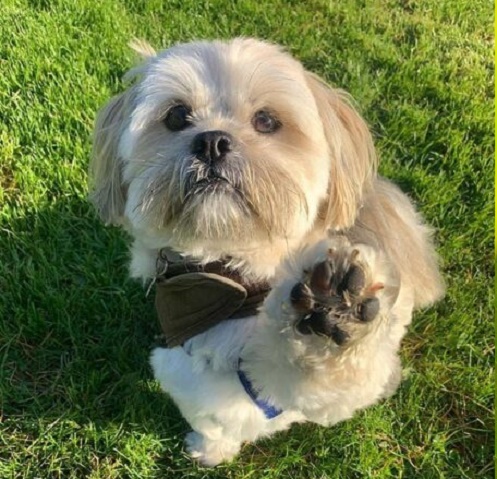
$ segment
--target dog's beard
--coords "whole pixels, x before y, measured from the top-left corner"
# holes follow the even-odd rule
[[[140,213],[147,217],[147,223],[158,229],[166,228],[181,242],[194,239],[237,240],[249,241],[262,233],[267,237],[286,236],[289,223],[294,221],[296,215],[307,215],[307,204],[303,193],[288,173],[282,170],[253,167],[249,168],[242,158],[235,158],[225,164],[211,166],[193,156],[180,161],[170,162],[168,167],[160,172],[150,173],[151,179],[147,184],[140,203]]]
[[[194,157],[182,168],[182,174],[180,180],[180,197],[182,209],[175,227],[176,231],[186,232],[187,235],[193,233],[194,237],[207,238],[234,238],[244,235],[252,235],[250,201],[243,189],[242,172],[238,166],[236,159],[230,159],[230,165],[210,165]]]

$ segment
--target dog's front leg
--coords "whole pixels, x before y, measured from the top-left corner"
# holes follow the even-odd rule
[[[353,244],[343,236],[326,240],[305,250],[281,272],[280,283],[275,285],[262,310],[267,318],[267,328],[258,328],[254,338],[243,352],[247,370],[267,396],[273,397],[285,408],[301,411],[308,420],[325,425],[331,425],[351,417],[356,410],[364,408],[393,393],[399,382],[400,366],[397,354],[400,338],[410,320],[412,305],[410,289],[401,287],[398,274],[384,253],[364,244]]]
[[[186,450],[192,458],[197,460],[204,466],[212,467],[224,462],[229,461],[239,453],[242,442],[237,441],[233,441],[227,438],[213,438],[201,433],[192,430],[185,438]]]
[[[152,353],[151,362],[155,377],[160,383],[162,389],[170,395],[193,430],[186,438],[186,448],[189,454],[205,466],[213,466],[221,462],[231,460],[238,452],[243,441],[252,441],[273,431],[284,429],[296,418],[284,414],[273,420],[268,420],[245,391],[235,371],[215,371],[209,368],[202,371],[196,369],[192,358],[182,346],[172,348],[155,348]]]
[[[247,338],[254,327],[256,322],[256,317],[248,317],[243,319],[225,320],[211,328],[207,331],[192,338],[185,342],[184,349],[192,358],[196,370],[201,371],[207,369],[218,371],[232,371],[237,369],[240,353],[246,342]]]

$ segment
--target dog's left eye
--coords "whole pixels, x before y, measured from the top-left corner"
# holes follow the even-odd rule
[[[260,133],[272,133],[281,127],[281,123],[272,114],[265,110],[260,110],[255,113],[252,120],[252,124],[255,130]]]
[[[191,124],[190,116],[191,112],[190,108],[182,104],[177,104],[169,109],[163,121],[165,125],[169,130],[174,131],[178,131],[182,130]]]

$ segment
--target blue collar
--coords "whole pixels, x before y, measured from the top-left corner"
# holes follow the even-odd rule
[[[245,391],[252,400],[262,411],[267,419],[271,419],[281,414],[282,410],[271,405],[266,401],[258,397],[258,391],[255,390],[251,382],[248,378],[246,374],[242,371],[240,367],[242,362],[240,358],[239,362],[237,372],[238,377]]]

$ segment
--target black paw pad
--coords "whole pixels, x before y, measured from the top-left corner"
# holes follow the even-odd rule
[[[334,342],[339,346],[343,345],[349,338],[349,334],[335,325],[330,335]]]
[[[333,326],[328,317],[328,313],[325,311],[314,311],[306,316],[298,323],[297,328],[302,334],[318,334],[328,336],[330,336],[332,331]]]
[[[312,293],[307,285],[301,283],[297,283],[292,289],[290,295],[290,299],[293,306],[297,311],[302,312],[307,312],[313,309],[314,305],[314,302],[312,298]]]
[[[367,322],[372,321],[376,317],[379,312],[380,306],[379,300],[376,298],[367,298],[359,307],[359,317],[363,322]]]
[[[346,332],[340,329],[327,311],[315,311],[305,317],[297,323],[297,329],[300,333],[305,335],[316,334],[322,336],[330,337],[337,345],[341,345],[345,343],[349,336]]]
[[[327,295],[330,291],[330,284],[333,272],[331,265],[328,261],[323,261],[315,266],[310,279],[310,287],[315,293]]]
[[[346,273],[342,281],[339,286],[339,293],[342,294],[345,290],[356,296],[360,294],[365,287],[366,281],[366,276],[363,270],[360,266],[356,265],[352,265]]]

